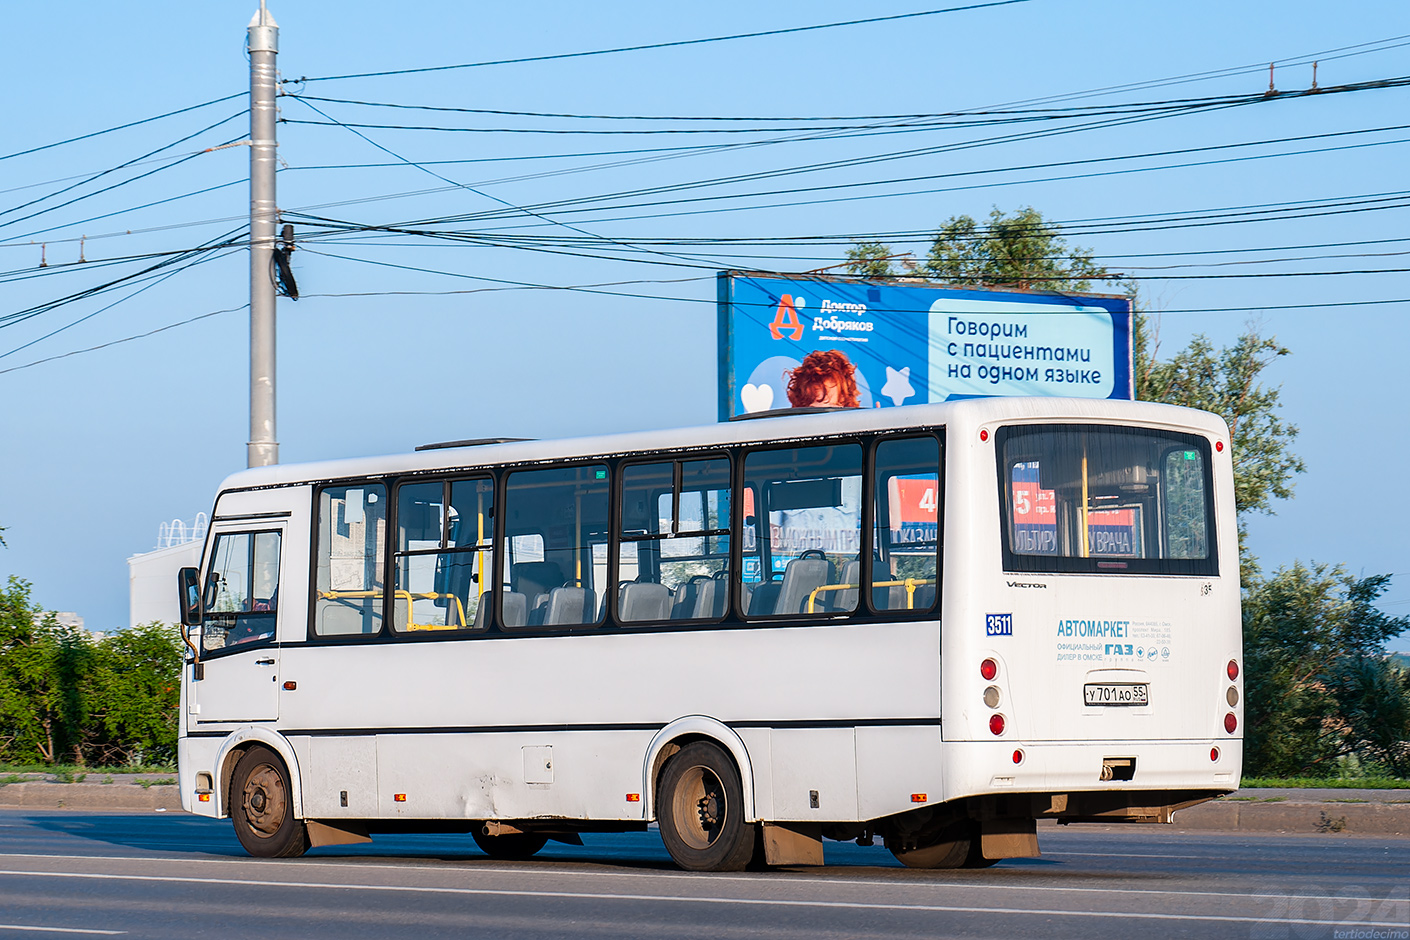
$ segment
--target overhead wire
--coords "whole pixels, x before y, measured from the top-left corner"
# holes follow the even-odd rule
[[[305,77],[284,81],[293,84],[436,72],[473,68],[549,61],[679,47],[805,32],[918,18],[1023,3],[1029,0],[990,0],[986,2],[916,12],[800,26],[683,40],[651,43],[566,53],[541,55],[446,65],[327,76]]]
[[[117,131],[131,128],[189,112],[246,95],[245,90],[236,93],[158,115],[35,147],[0,155],[0,160],[4,160],[48,150],[61,146],[90,139]]]

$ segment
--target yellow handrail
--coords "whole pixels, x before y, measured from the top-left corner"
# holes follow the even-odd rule
[[[405,628],[405,632],[428,630],[462,629],[470,625],[466,621],[463,604],[459,596],[454,594],[433,592],[417,593],[396,589],[393,596],[407,600],[408,622]],[[423,599],[451,599],[455,600],[458,617],[458,624],[416,624],[411,618],[414,600]],[[382,596],[382,591],[320,591],[317,595],[318,599],[325,600],[354,599],[378,597]]]
[[[905,586],[907,593],[907,604],[905,609],[914,609],[914,595],[916,587],[924,585],[932,585],[937,582],[933,579],[922,579],[909,578],[902,580],[884,581],[871,583],[873,587]],[[815,612],[815,603],[818,594],[822,592],[855,589],[861,586],[856,584],[822,585],[812,591],[809,596],[806,612],[811,614]]]

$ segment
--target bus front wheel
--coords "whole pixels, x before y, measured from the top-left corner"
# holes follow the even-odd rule
[[[730,756],[718,745],[704,740],[687,745],[669,758],[662,771],[657,794],[657,816],[662,839],[673,860],[683,869],[695,871],[743,871],[754,857],[757,826],[745,821],[741,778]]]
[[[294,816],[289,774],[282,760],[274,751],[262,746],[254,746],[244,753],[236,765],[232,778],[230,814],[237,837],[244,848],[253,856],[269,858],[287,858],[301,856],[310,845],[304,822]]]

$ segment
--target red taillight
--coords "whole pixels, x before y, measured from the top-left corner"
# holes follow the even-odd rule
[[[1236,731],[1238,724],[1237,718],[1234,713],[1230,712],[1226,714],[1224,721],[1224,725],[1226,732],[1232,734]]]
[[[1229,680],[1233,681],[1237,679],[1239,675],[1239,668],[1238,663],[1234,660],[1230,660],[1227,665],[1226,670]]]
[[[1224,445],[1222,441],[1216,441],[1215,446],[1216,451],[1222,453],[1224,449]]]
[[[998,664],[994,659],[986,659],[981,662],[980,671],[982,677],[986,680],[992,680],[997,676],[998,668]]]
[[[1025,755],[1021,749],[1015,749],[1012,755],[1012,760],[1014,764],[1021,764]]]
[[[979,435],[981,442],[987,442],[989,436],[989,432],[985,429],[980,429]]]
[[[1217,747],[1212,747],[1210,751],[1210,758],[1212,762],[1218,762],[1220,755],[1220,749]]]
[[[997,735],[1003,735],[1005,728],[1005,722],[1004,717],[1000,714],[995,714],[990,717],[989,724],[989,728],[992,734]]]

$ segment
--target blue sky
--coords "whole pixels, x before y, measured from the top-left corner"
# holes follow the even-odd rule
[[[836,262],[843,247],[681,245],[682,241],[931,230],[951,215],[1030,206],[1061,222],[1315,200],[1354,203],[1270,221],[1161,228],[1119,221],[1071,238],[1112,268],[1141,276],[1142,297],[1161,317],[1160,349],[1172,354],[1198,332],[1227,344],[1251,321],[1294,351],[1271,368],[1308,469],[1276,516],[1252,519],[1252,547],[1269,569],[1296,559],[1345,563],[1353,573],[1396,573],[1386,611],[1410,614],[1410,551],[1402,535],[1400,470],[1410,464],[1403,404],[1408,241],[1405,189],[1410,90],[1395,88],[1286,100],[738,183],[541,209],[536,217],[507,209],[979,140],[1015,128],[949,128],[821,139],[794,131],[757,134],[761,122],[667,123],[414,111],[282,98],[280,208],[348,223],[386,225],[497,211],[446,227],[494,235],[495,244],[374,236],[321,238],[293,256],[303,300],[279,302],[279,437],[283,462],[404,451],[428,441],[488,436],[547,437],[713,422],[715,415],[714,268],[730,264],[799,272]],[[304,96],[445,107],[575,114],[817,118],[964,111],[1072,95],[1030,107],[1072,107],[1260,93],[1271,62],[1279,89],[1308,88],[1316,56],[1320,87],[1410,75],[1410,12],[1397,3],[1255,5],[1200,2],[1171,5],[1035,1],[876,24],[628,53],[288,86]],[[143,283],[0,326],[0,525],[7,525],[0,572],[30,579],[43,606],[80,612],[95,629],[126,623],[126,557],[154,547],[159,522],[207,510],[220,479],[245,465],[248,324],[239,310],[249,292],[246,255],[231,250],[99,312]],[[137,265],[100,267],[102,260],[211,244],[244,224],[248,151],[241,146],[169,160],[246,136],[240,97],[174,117],[0,162],[0,285],[0,317],[92,287]],[[24,5],[10,9],[1,116],[8,154],[246,91],[244,38],[254,1],[199,3]],[[270,7],[282,27],[279,66],[286,79],[477,62],[765,30],[937,8],[941,3],[484,4],[286,1]],[[362,129],[375,144],[325,120],[314,107],[345,123],[480,127],[475,133]],[[750,134],[548,134],[543,130],[658,130],[665,128],[749,128]],[[21,210],[19,205],[166,146],[150,160]],[[659,149],[804,136],[814,138],[704,152]],[[56,204],[149,170],[160,172],[59,209]],[[1355,271],[1390,272],[1216,279],[1215,274]],[[212,314],[139,340],[28,365]],[[1102,158],[1201,148],[1222,149],[1115,161]],[[1062,168],[1008,169],[1081,160],[1103,161]],[[1282,308],[1386,300],[1391,304]],[[300,238],[316,228],[295,217]]]

